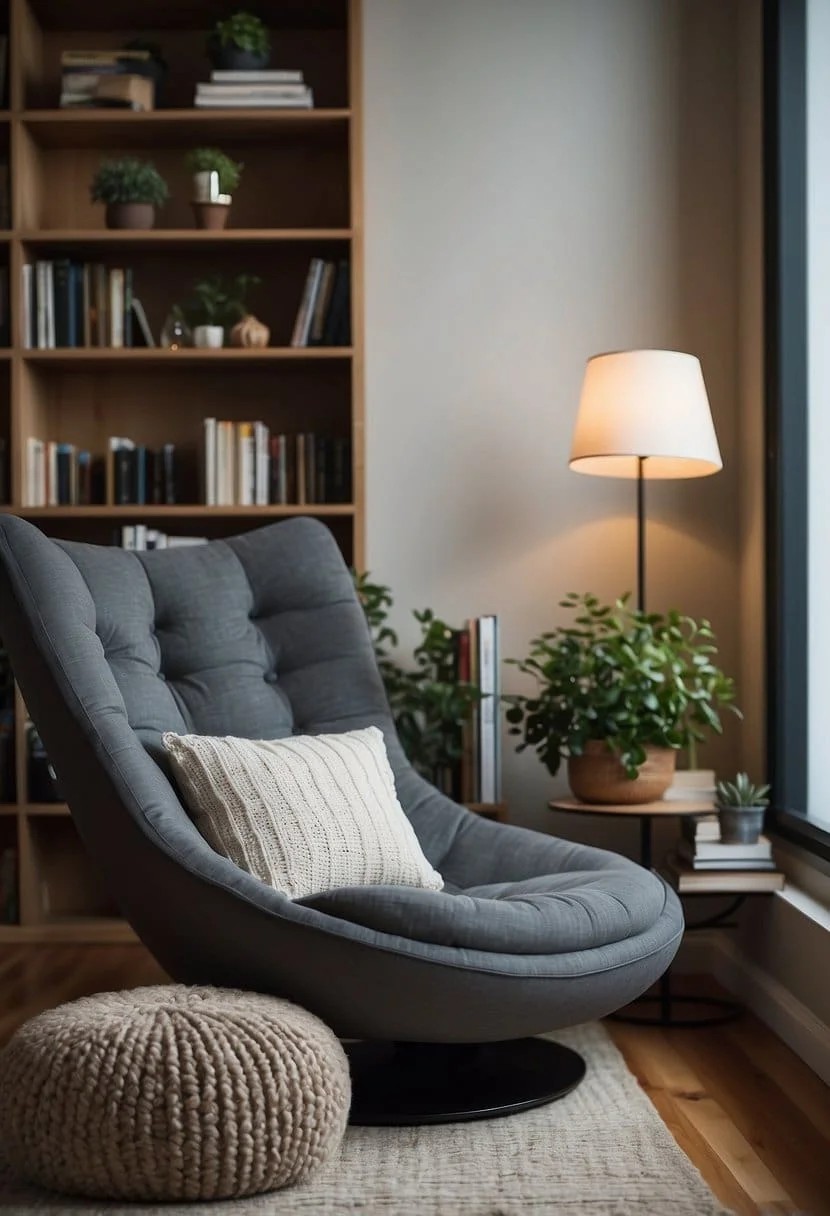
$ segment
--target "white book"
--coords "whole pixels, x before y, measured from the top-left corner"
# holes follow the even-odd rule
[[[54,272],[54,263],[48,260],[45,264],[46,270],[46,344],[48,349],[55,349],[56,345],[55,313]]]
[[[216,418],[207,416],[203,421],[204,429],[204,497],[206,506],[216,506],[218,501],[217,496],[217,447]]]
[[[109,323],[109,344],[113,348],[119,349],[124,347],[124,270],[120,268],[112,268],[109,273],[109,307],[108,311]]]
[[[37,349],[46,349],[48,345],[47,310],[47,290],[46,261],[38,260],[35,264],[35,292],[36,314],[36,343]]]
[[[208,538],[200,536],[169,536],[167,539],[167,547],[172,548],[187,547],[208,544]]]
[[[57,482],[58,478],[58,467],[57,463],[58,447],[56,441],[48,441],[46,447],[46,491],[45,498],[47,506],[58,506]]]
[[[218,421],[217,426],[217,504],[223,506],[231,506],[236,504],[235,473],[235,458],[234,425],[231,421]]]
[[[495,616],[489,615],[478,619],[478,684],[483,695],[478,707],[480,727],[479,738],[479,794],[481,802],[490,803],[499,801],[496,786],[496,736],[498,725],[497,703],[498,689],[498,677],[495,648]]]
[[[308,343],[313,315],[318,292],[320,291],[325,265],[323,260],[315,257],[311,259],[301,300],[295,320],[291,341],[291,347],[306,347]]]
[[[211,73],[211,82],[215,83],[236,84],[272,84],[303,83],[303,74],[301,70],[272,69],[258,70],[226,69],[214,69]]]
[[[135,549],[141,551],[146,551],[148,547],[147,526],[143,524],[137,524],[134,529],[135,533]]]
[[[33,272],[33,266],[29,263],[22,265],[22,336],[24,349],[32,349],[34,338],[32,330],[33,296],[34,289]]]
[[[239,505],[247,506],[254,505],[254,486],[255,464],[253,428],[252,423],[238,423],[236,429],[237,480]]]
[[[255,436],[255,457],[256,461],[255,478],[255,505],[260,506],[267,506],[269,501],[269,448],[270,432],[267,426],[259,421],[254,424]]]
[[[121,547],[125,550],[133,551],[136,547],[135,542],[135,527],[132,525],[123,525],[121,531]]]
[[[259,96],[278,99],[284,97],[288,98],[303,97],[308,94],[308,88],[302,82],[296,83],[258,83],[254,84],[238,83],[212,83],[197,83],[196,88],[196,96],[225,97],[225,98]]]
[[[259,95],[251,96],[244,98],[225,98],[205,97],[197,94],[194,98],[194,106],[198,108],[250,108],[263,109],[267,108],[282,109],[308,109],[313,108],[313,95],[309,89],[308,93],[294,98],[270,98]]]
[[[772,854],[771,843],[767,837],[761,835],[756,842],[751,844],[743,843],[723,843],[719,841],[708,841],[698,840],[693,844],[686,838],[678,842],[677,849],[679,854],[697,862],[723,863],[733,861],[771,860]]]
[[[26,476],[25,505],[29,507],[38,507],[46,505],[41,496],[41,490],[42,480],[41,467],[44,457],[44,448],[43,441],[35,437],[31,436],[26,439]]]

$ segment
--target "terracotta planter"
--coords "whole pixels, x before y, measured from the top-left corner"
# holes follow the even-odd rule
[[[107,228],[112,229],[148,230],[154,228],[155,218],[155,209],[152,203],[128,202],[130,203],[112,203],[107,205],[105,216]]]
[[[635,779],[629,778],[620,762],[603,741],[589,741],[582,756],[568,758],[568,780],[574,796],[586,803],[636,805],[660,800],[673,780],[677,754],[673,748],[646,747],[646,759]]]
[[[230,212],[230,205],[221,203],[212,203],[192,202],[192,206],[196,225],[199,229],[216,231],[225,229]]]

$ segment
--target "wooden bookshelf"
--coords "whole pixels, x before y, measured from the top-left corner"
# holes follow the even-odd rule
[[[123,0],[109,8],[95,0],[0,0],[0,31],[8,34],[7,109],[0,109],[0,152],[9,162],[11,228],[0,230],[0,263],[9,274],[10,346],[0,349],[0,430],[9,451],[9,497],[0,510],[29,519],[50,535],[110,544],[123,523],[149,523],[175,533],[218,537],[303,513],[326,522],[350,564],[364,566],[363,261],[360,0],[261,0],[256,9],[272,30],[273,67],[300,67],[315,93],[315,110],[197,110],[191,106],[195,83],[208,78],[203,40],[214,20],[232,10],[224,0]],[[275,432],[326,431],[351,438],[353,500],[337,504],[205,507],[193,477],[178,505],[29,507],[24,483],[26,440],[31,435],[104,452],[108,435],[126,435],[151,447],[169,442],[198,451],[202,418],[261,419]],[[210,273],[257,273],[264,285],[251,300],[252,311],[271,328],[271,345],[263,349],[188,350],[83,348],[23,349],[22,265],[60,256],[134,268],[134,286],[156,338],[171,305],[185,299],[194,280]],[[25,705],[15,694],[13,800],[0,801],[0,849],[17,849],[19,911],[13,923],[5,923],[0,907],[0,941],[121,941],[132,937],[83,851],[66,804],[31,800]],[[136,35],[160,43],[170,67],[165,106],[148,113],[57,109],[62,49],[120,47]],[[103,157],[133,154],[152,160],[170,185],[171,199],[150,231],[107,231],[102,208],[89,203],[88,182]],[[291,348],[291,329],[311,256],[351,261],[352,344],[347,347]],[[226,231],[210,232],[193,227],[184,153],[204,144],[218,147],[246,165]]]

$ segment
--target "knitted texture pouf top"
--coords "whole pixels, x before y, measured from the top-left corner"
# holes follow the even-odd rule
[[[0,1056],[0,1135],[3,1151],[15,1169],[30,1180],[59,1191],[93,1197],[159,1201],[241,1197],[281,1187],[303,1179],[340,1147],[351,1099],[348,1062],[338,1039],[317,1017],[286,1001],[264,995],[224,989],[171,985],[85,997],[35,1017],[18,1030]]]

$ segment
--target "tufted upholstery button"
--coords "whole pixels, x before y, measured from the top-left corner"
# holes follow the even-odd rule
[[[278,678],[276,672],[267,672],[264,678],[266,683],[272,685],[276,684]]]

